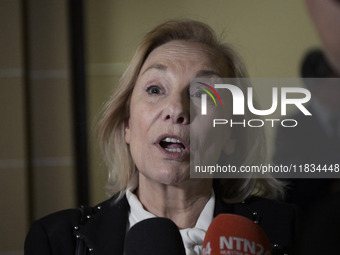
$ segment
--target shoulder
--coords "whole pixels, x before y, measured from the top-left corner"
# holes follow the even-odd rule
[[[101,218],[105,217],[113,211],[117,211],[117,209],[120,205],[119,203],[115,204],[114,201],[114,197],[93,207],[83,207],[76,209],[68,209],[53,213],[35,221],[31,226],[25,241],[25,255],[36,254],[64,254],[62,255],[74,254],[75,250],[77,233],[80,227],[86,225],[88,221],[92,220],[92,216],[96,216],[97,218]],[[96,212],[101,211],[100,214]]]
[[[54,247],[59,247],[60,253],[56,254],[72,254],[74,250],[75,245],[75,241],[73,235],[73,228],[79,223],[80,217],[80,209],[70,209],[54,213],[50,215],[44,217],[34,222],[31,227],[27,235],[25,242],[25,255],[35,254],[39,251],[42,254],[54,254]]]
[[[63,226],[67,226],[77,224],[80,218],[80,210],[78,209],[69,209],[57,212],[56,212],[46,216],[34,222],[34,224],[40,224],[43,226],[47,227],[55,225],[62,227]]]

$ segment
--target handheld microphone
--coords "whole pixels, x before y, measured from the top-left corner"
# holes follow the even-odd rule
[[[235,255],[233,254],[242,255],[272,255],[271,246],[269,240],[264,231],[260,226],[249,219],[242,216],[231,214],[219,214],[212,222],[207,231],[202,248],[202,255]]]
[[[174,222],[169,219],[156,217],[147,219],[140,222],[131,227],[131,228],[127,233],[125,241],[125,255],[141,255],[145,254],[152,255],[185,255],[185,250],[181,235],[177,227]]]

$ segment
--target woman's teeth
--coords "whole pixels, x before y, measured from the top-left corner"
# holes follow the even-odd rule
[[[180,152],[184,150],[180,148],[173,148],[175,149],[167,148],[163,148],[167,151],[172,152]]]
[[[166,151],[171,152],[175,152],[179,153],[183,151],[185,148],[185,147],[181,141],[179,139],[171,137],[167,137],[163,139],[160,144]]]
[[[166,137],[166,138],[161,141],[173,143],[181,143],[180,140],[174,138],[168,137]]]

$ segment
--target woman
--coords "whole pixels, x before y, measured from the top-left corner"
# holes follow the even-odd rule
[[[131,62],[106,106],[99,127],[99,140],[103,154],[109,168],[108,192],[113,198],[91,209],[79,222],[80,215],[78,210],[63,211],[44,218],[34,223],[26,240],[25,254],[74,254],[77,237],[92,254],[123,254],[125,233],[134,224],[151,217],[165,217],[171,219],[180,230],[187,254],[199,254],[205,231],[215,216],[221,213],[235,213],[252,219],[264,229],[276,250],[282,252],[291,251],[293,246],[295,211],[291,207],[265,198],[274,198],[283,188],[273,179],[190,179],[190,149],[189,128],[193,121],[190,115],[190,98],[197,95],[191,93],[189,87],[191,79],[197,77],[213,78],[220,77],[247,77],[243,66],[236,54],[229,46],[219,43],[213,31],[207,25],[195,21],[185,20],[166,22],[148,33],[138,48]],[[223,150],[237,164],[251,164],[261,160],[263,140],[258,129],[242,129],[234,134],[226,134]],[[194,228],[196,238],[191,238],[190,232]]]

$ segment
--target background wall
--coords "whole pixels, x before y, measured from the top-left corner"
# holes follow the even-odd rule
[[[0,48],[0,185],[0,212],[1,217],[0,230],[0,254],[22,254],[24,239],[32,221],[54,211],[76,206],[75,181],[73,158],[72,118],[70,88],[68,19],[67,10],[67,1],[53,0],[49,1],[39,0],[22,1],[18,0],[0,0],[0,29],[1,33]]]
[[[71,207],[79,206],[76,201],[74,159],[72,147],[73,140],[71,123],[72,115],[70,89],[70,58],[69,21],[67,0],[0,0],[0,27],[2,36],[0,42],[0,183],[1,190],[0,203],[2,220],[0,224],[0,254],[22,254],[24,238],[32,221],[54,211]],[[209,0],[175,0],[171,1],[159,0],[85,0],[85,19],[88,97],[88,114],[90,127],[94,127],[101,106],[108,97],[132,56],[136,46],[146,32],[159,23],[172,18],[192,18],[209,24],[242,55],[248,67],[251,77],[297,77],[300,59],[308,48],[319,45],[318,39],[301,0],[274,1],[270,0]],[[91,142],[90,163],[90,204],[94,204],[106,198],[104,190],[107,173],[105,167],[100,160],[95,143],[95,132],[91,130],[88,137]]]
[[[126,0],[104,1],[86,0],[87,51],[89,102],[90,109],[89,116],[93,126],[96,121],[100,107],[110,93],[132,56],[137,45],[147,31],[164,21],[176,18],[192,18],[209,24],[221,36],[225,42],[231,43],[244,59],[251,77],[255,78],[276,78],[299,77],[299,67],[301,58],[307,49],[320,45],[320,44],[302,1],[292,0],[281,1],[263,0],[258,1],[246,0],[213,0],[209,1],[201,0],[182,0],[166,1],[148,0],[140,1]],[[91,192],[91,201],[95,203],[105,199],[104,189],[107,173],[98,156],[93,136],[91,136],[92,145],[90,174]],[[269,138],[268,145],[271,149],[274,134],[272,128],[268,134]],[[261,91],[262,87],[258,94],[265,94],[269,91]]]
[[[27,187],[26,183],[27,173],[25,170],[25,140],[23,78],[22,73],[23,60],[22,53],[22,43],[20,5],[19,1],[0,1],[1,31],[5,31],[7,37],[2,37],[0,41],[0,80],[0,128],[1,132],[0,141],[0,184],[1,190],[0,194],[1,214],[4,219],[1,224],[0,231],[0,243],[1,251],[8,250],[20,249],[27,227],[27,215],[24,213],[28,211],[27,196]]]

